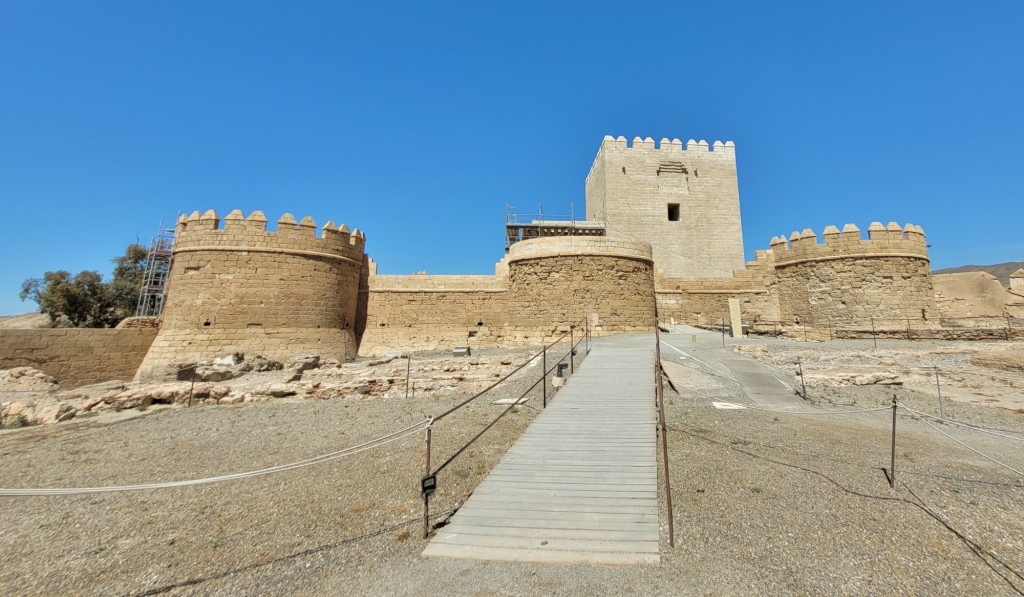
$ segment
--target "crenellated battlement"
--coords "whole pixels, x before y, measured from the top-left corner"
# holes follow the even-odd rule
[[[217,213],[213,209],[202,213],[195,211],[189,216],[182,215],[177,222],[174,252],[205,250],[264,250],[326,255],[361,261],[365,246],[365,234],[357,229],[351,231],[345,223],[339,226],[330,220],[320,228],[320,235],[317,234],[317,224],[312,217],[306,216],[297,222],[292,213],[285,213],[278,219],[275,231],[267,231],[268,220],[262,211],[254,211],[246,217],[237,209],[230,212],[223,220],[223,227]]]
[[[650,137],[643,138],[635,137],[630,144],[624,136],[614,137],[609,135],[604,137],[599,151],[617,152],[622,151],[638,151],[650,152],[662,157],[681,157],[685,155],[706,154],[711,157],[723,157],[735,160],[735,146],[733,141],[714,141],[710,147],[706,140],[699,140],[689,139],[685,144],[678,138],[669,139],[664,137],[656,144],[654,139]]]
[[[769,246],[778,267],[805,262],[845,258],[906,257],[928,259],[926,238],[922,228],[909,223],[902,227],[894,221],[885,226],[878,222],[873,222],[868,229],[868,239],[863,239],[860,229],[854,224],[846,224],[841,231],[835,226],[827,226],[822,233],[823,242],[819,244],[817,234],[809,228],[791,233],[788,239],[784,236],[773,237]]]

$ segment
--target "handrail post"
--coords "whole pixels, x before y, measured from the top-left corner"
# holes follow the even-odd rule
[[[802,397],[806,400],[807,398],[806,387],[804,379],[804,376],[802,368],[802,358],[798,356],[798,369],[801,382],[802,392]]]
[[[431,451],[432,425],[428,424],[426,431],[426,453],[425,476],[429,476],[431,471]],[[423,522],[423,538],[427,540],[429,533],[429,493],[425,493],[423,497],[424,501]]]
[[[661,369],[660,348],[660,331],[656,320],[655,333],[656,340],[655,363],[656,393],[656,399],[658,410],[659,429],[662,440],[663,461],[666,492],[666,502],[668,514],[669,540],[670,546],[674,548],[674,513],[672,503],[670,476],[670,469],[668,457],[667,434],[667,428],[665,419],[664,404],[663,377]]]
[[[193,363],[191,366],[191,383],[189,393],[188,403],[188,407],[192,406],[193,395],[194,391],[197,364]]]
[[[547,388],[546,377],[547,373],[546,358],[546,344],[542,351],[542,371],[541,369],[542,377],[543,399],[542,407],[546,409],[547,395]]]
[[[891,448],[891,459],[889,479],[890,488],[894,488],[895,478],[895,466],[896,444],[896,429],[897,407],[897,398],[894,392],[892,399],[892,425]]]
[[[570,325],[570,345],[569,350],[570,370],[570,374],[574,374],[574,325]]]
[[[411,365],[411,355],[407,353],[406,355],[407,361],[407,374],[405,388],[405,397],[407,401],[409,398],[410,383]]]

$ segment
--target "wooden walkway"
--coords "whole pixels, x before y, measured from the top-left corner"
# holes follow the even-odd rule
[[[423,555],[466,559],[621,565],[659,562],[659,540],[654,363],[654,337],[633,335],[601,339],[567,383],[455,515],[451,523],[437,531]]]

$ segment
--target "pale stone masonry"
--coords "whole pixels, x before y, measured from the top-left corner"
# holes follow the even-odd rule
[[[1024,268],[1015,271],[1009,278],[1010,288],[1013,292],[1024,293]]]
[[[118,329],[72,328],[53,328],[49,329],[10,329],[0,330],[0,370],[23,366],[30,366],[56,378],[62,387],[73,387],[112,380],[131,380],[158,333],[155,328],[122,328]]]
[[[318,238],[316,222],[308,216],[297,222],[290,213],[279,218],[276,232],[266,231],[267,219],[261,211],[252,212],[246,219],[238,209],[228,214],[221,229],[219,216],[211,210],[204,213],[195,212],[177,223],[167,299],[160,330],[138,373],[139,379],[167,374],[180,365],[239,351],[284,360],[299,354],[315,354],[342,360],[356,356],[355,324],[360,273],[363,267],[365,238],[362,232],[328,221]]]
[[[836,226],[828,226],[823,233],[824,243],[820,244],[812,229],[792,234],[789,243],[782,237],[773,238],[772,247],[779,287],[780,316],[784,321],[798,316],[804,323],[822,327],[836,323],[862,322],[873,319],[886,327],[913,323],[918,326],[938,324],[925,235],[920,227],[909,224],[902,227],[891,221],[886,227],[877,221],[868,228],[868,240],[862,239],[860,229],[848,223],[841,232]]]
[[[512,246],[508,256],[497,265],[495,276],[378,276],[372,261],[363,292],[366,297],[366,326],[360,341],[360,355],[376,355],[399,349],[440,349],[455,346],[471,346],[535,344],[558,336],[574,324],[583,328],[585,318],[595,335],[651,329],[655,316],[653,265],[649,244],[603,237],[548,237],[519,242]]]
[[[586,181],[586,211],[588,220],[604,222],[608,236],[629,238],[652,244],[655,266],[665,276],[687,278],[730,277],[733,271],[743,267],[744,258],[734,143],[715,141],[711,148],[706,141],[689,140],[684,148],[679,139],[664,139],[656,146],[652,138],[635,138],[630,146],[624,137],[605,136]]]
[[[925,235],[919,226],[872,223],[865,240],[856,226],[824,228],[821,243],[810,229],[772,239],[769,249],[756,251],[754,261],[744,264],[735,151],[733,143],[637,139],[607,137],[603,140],[585,183],[587,222],[553,227],[561,236],[544,236],[540,226],[529,229],[541,237],[513,243],[490,276],[377,275],[377,265],[365,254],[365,234],[330,221],[320,229],[310,216],[299,221],[285,213],[270,232],[263,212],[232,212],[222,221],[213,210],[178,220],[166,302],[157,334],[136,375],[140,380],[169,375],[178,367],[236,351],[283,361],[306,353],[339,359],[407,350],[450,350],[453,346],[522,345],[546,341],[583,322],[597,334],[651,330],[656,320],[713,325],[728,319],[730,299],[738,303],[742,323],[774,322],[823,328],[833,322],[860,325],[872,318],[920,327],[938,324]],[[109,336],[111,350],[137,351],[152,330],[122,329]],[[17,344],[17,354],[6,355],[0,344],[0,357],[52,359],[51,343]],[[1010,284],[1018,293],[1024,272],[1016,272]],[[127,345],[117,340],[117,333],[133,336]]]

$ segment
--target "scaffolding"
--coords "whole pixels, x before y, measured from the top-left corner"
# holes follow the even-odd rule
[[[566,215],[544,215],[543,206],[539,204],[536,214],[519,214],[517,208],[514,204],[506,204],[506,233],[505,237],[506,253],[515,242],[536,238],[558,236],[605,236],[605,228],[604,223],[585,220],[579,221],[575,218],[574,206],[570,202],[570,213]]]
[[[147,257],[146,268],[143,276],[136,313],[137,317],[158,317],[162,311],[166,294],[171,262],[175,228],[164,228],[162,217],[158,234],[153,237],[150,244]]]

